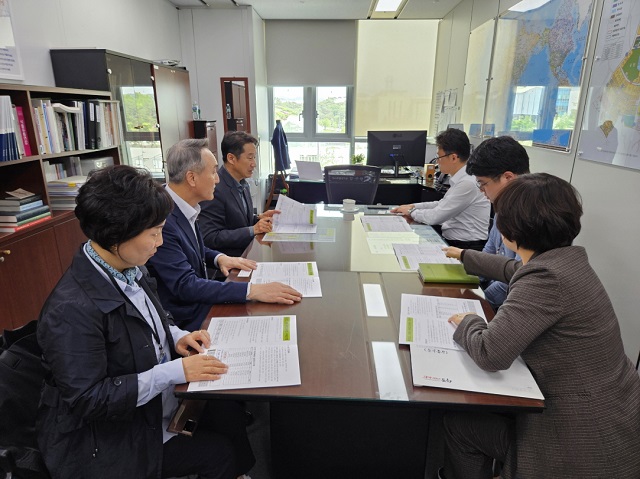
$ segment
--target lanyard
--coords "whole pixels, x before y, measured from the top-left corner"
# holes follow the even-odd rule
[[[161,364],[167,361],[167,354],[160,339],[158,327],[154,316],[152,313],[147,300],[147,293],[145,288],[140,285],[136,279],[136,283],[141,286],[145,294],[144,300],[153,328],[151,331],[153,338],[158,346],[159,351],[158,358],[158,363]],[[143,319],[145,315],[140,311],[126,294],[120,288],[112,274],[103,266],[99,264],[99,265],[107,274],[113,285],[127,303],[131,305],[138,312]]]

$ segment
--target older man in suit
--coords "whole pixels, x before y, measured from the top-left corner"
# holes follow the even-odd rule
[[[205,246],[196,220],[200,211],[199,202],[213,199],[215,186],[219,182],[216,158],[208,148],[206,140],[180,140],[168,150],[167,161],[169,183],[166,188],[176,205],[168,217],[163,229],[163,243],[148,263],[149,270],[158,281],[158,292],[164,307],[172,313],[178,326],[187,330],[198,329],[212,305],[218,303],[257,301],[275,303],[293,304],[301,299],[300,293],[287,285],[280,283],[254,284],[229,282],[225,283],[208,279],[207,266],[219,268],[225,276],[232,269],[250,270],[257,267],[256,262],[242,258],[228,256]]]
[[[259,215],[255,214],[247,180],[251,177],[256,166],[257,139],[244,131],[230,131],[225,134],[221,143],[223,167],[218,170],[220,182],[216,187],[214,200],[202,202],[199,221],[204,243],[208,247],[231,256],[240,256],[256,235],[269,232],[272,228],[272,216],[278,211],[270,210]]]

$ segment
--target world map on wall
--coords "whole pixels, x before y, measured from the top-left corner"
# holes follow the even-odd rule
[[[525,12],[510,12],[503,16],[500,20],[518,19],[518,29],[516,39],[512,84],[522,86],[579,86],[580,76],[591,16],[592,0],[553,0],[536,9]]]

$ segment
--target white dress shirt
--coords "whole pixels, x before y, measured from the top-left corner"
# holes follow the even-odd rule
[[[432,225],[442,225],[442,235],[446,240],[473,241],[486,240],[488,236],[490,209],[490,202],[477,187],[475,177],[468,175],[463,167],[450,177],[450,187],[442,199],[438,201],[418,203],[414,205],[415,209],[411,214],[411,218],[421,223]]]

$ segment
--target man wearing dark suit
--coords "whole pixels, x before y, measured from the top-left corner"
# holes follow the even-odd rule
[[[270,232],[272,228],[272,215],[278,211],[270,210],[259,215],[255,215],[247,178],[251,178],[256,165],[257,139],[244,131],[230,131],[225,134],[221,143],[221,149],[224,166],[218,170],[220,182],[216,187],[214,200],[202,202],[199,221],[204,243],[208,247],[231,256],[239,256],[251,242],[255,235]]]
[[[212,304],[230,302],[244,302],[251,300],[274,303],[292,304],[302,298],[295,289],[281,283],[254,284],[229,282],[225,283],[208,279],[207,266],[219,268],[225,276],[233,269],[251,270],[257,267],[256,262],[242,258],[228,256],[205,246],[196,220],[200,211],[199,202],[213,199],[215,186],[219,182],[216,158],[207,146],[207,140],[190,140],[180,140],[168,150],[167,167],[169,182],[166,187],[175,204],[163,228],[163,243],[148,263],[150,272],[158,281],[158,292],[164,307],[173,314],[176,324],[183,329],[192,331],[199,328]]]

